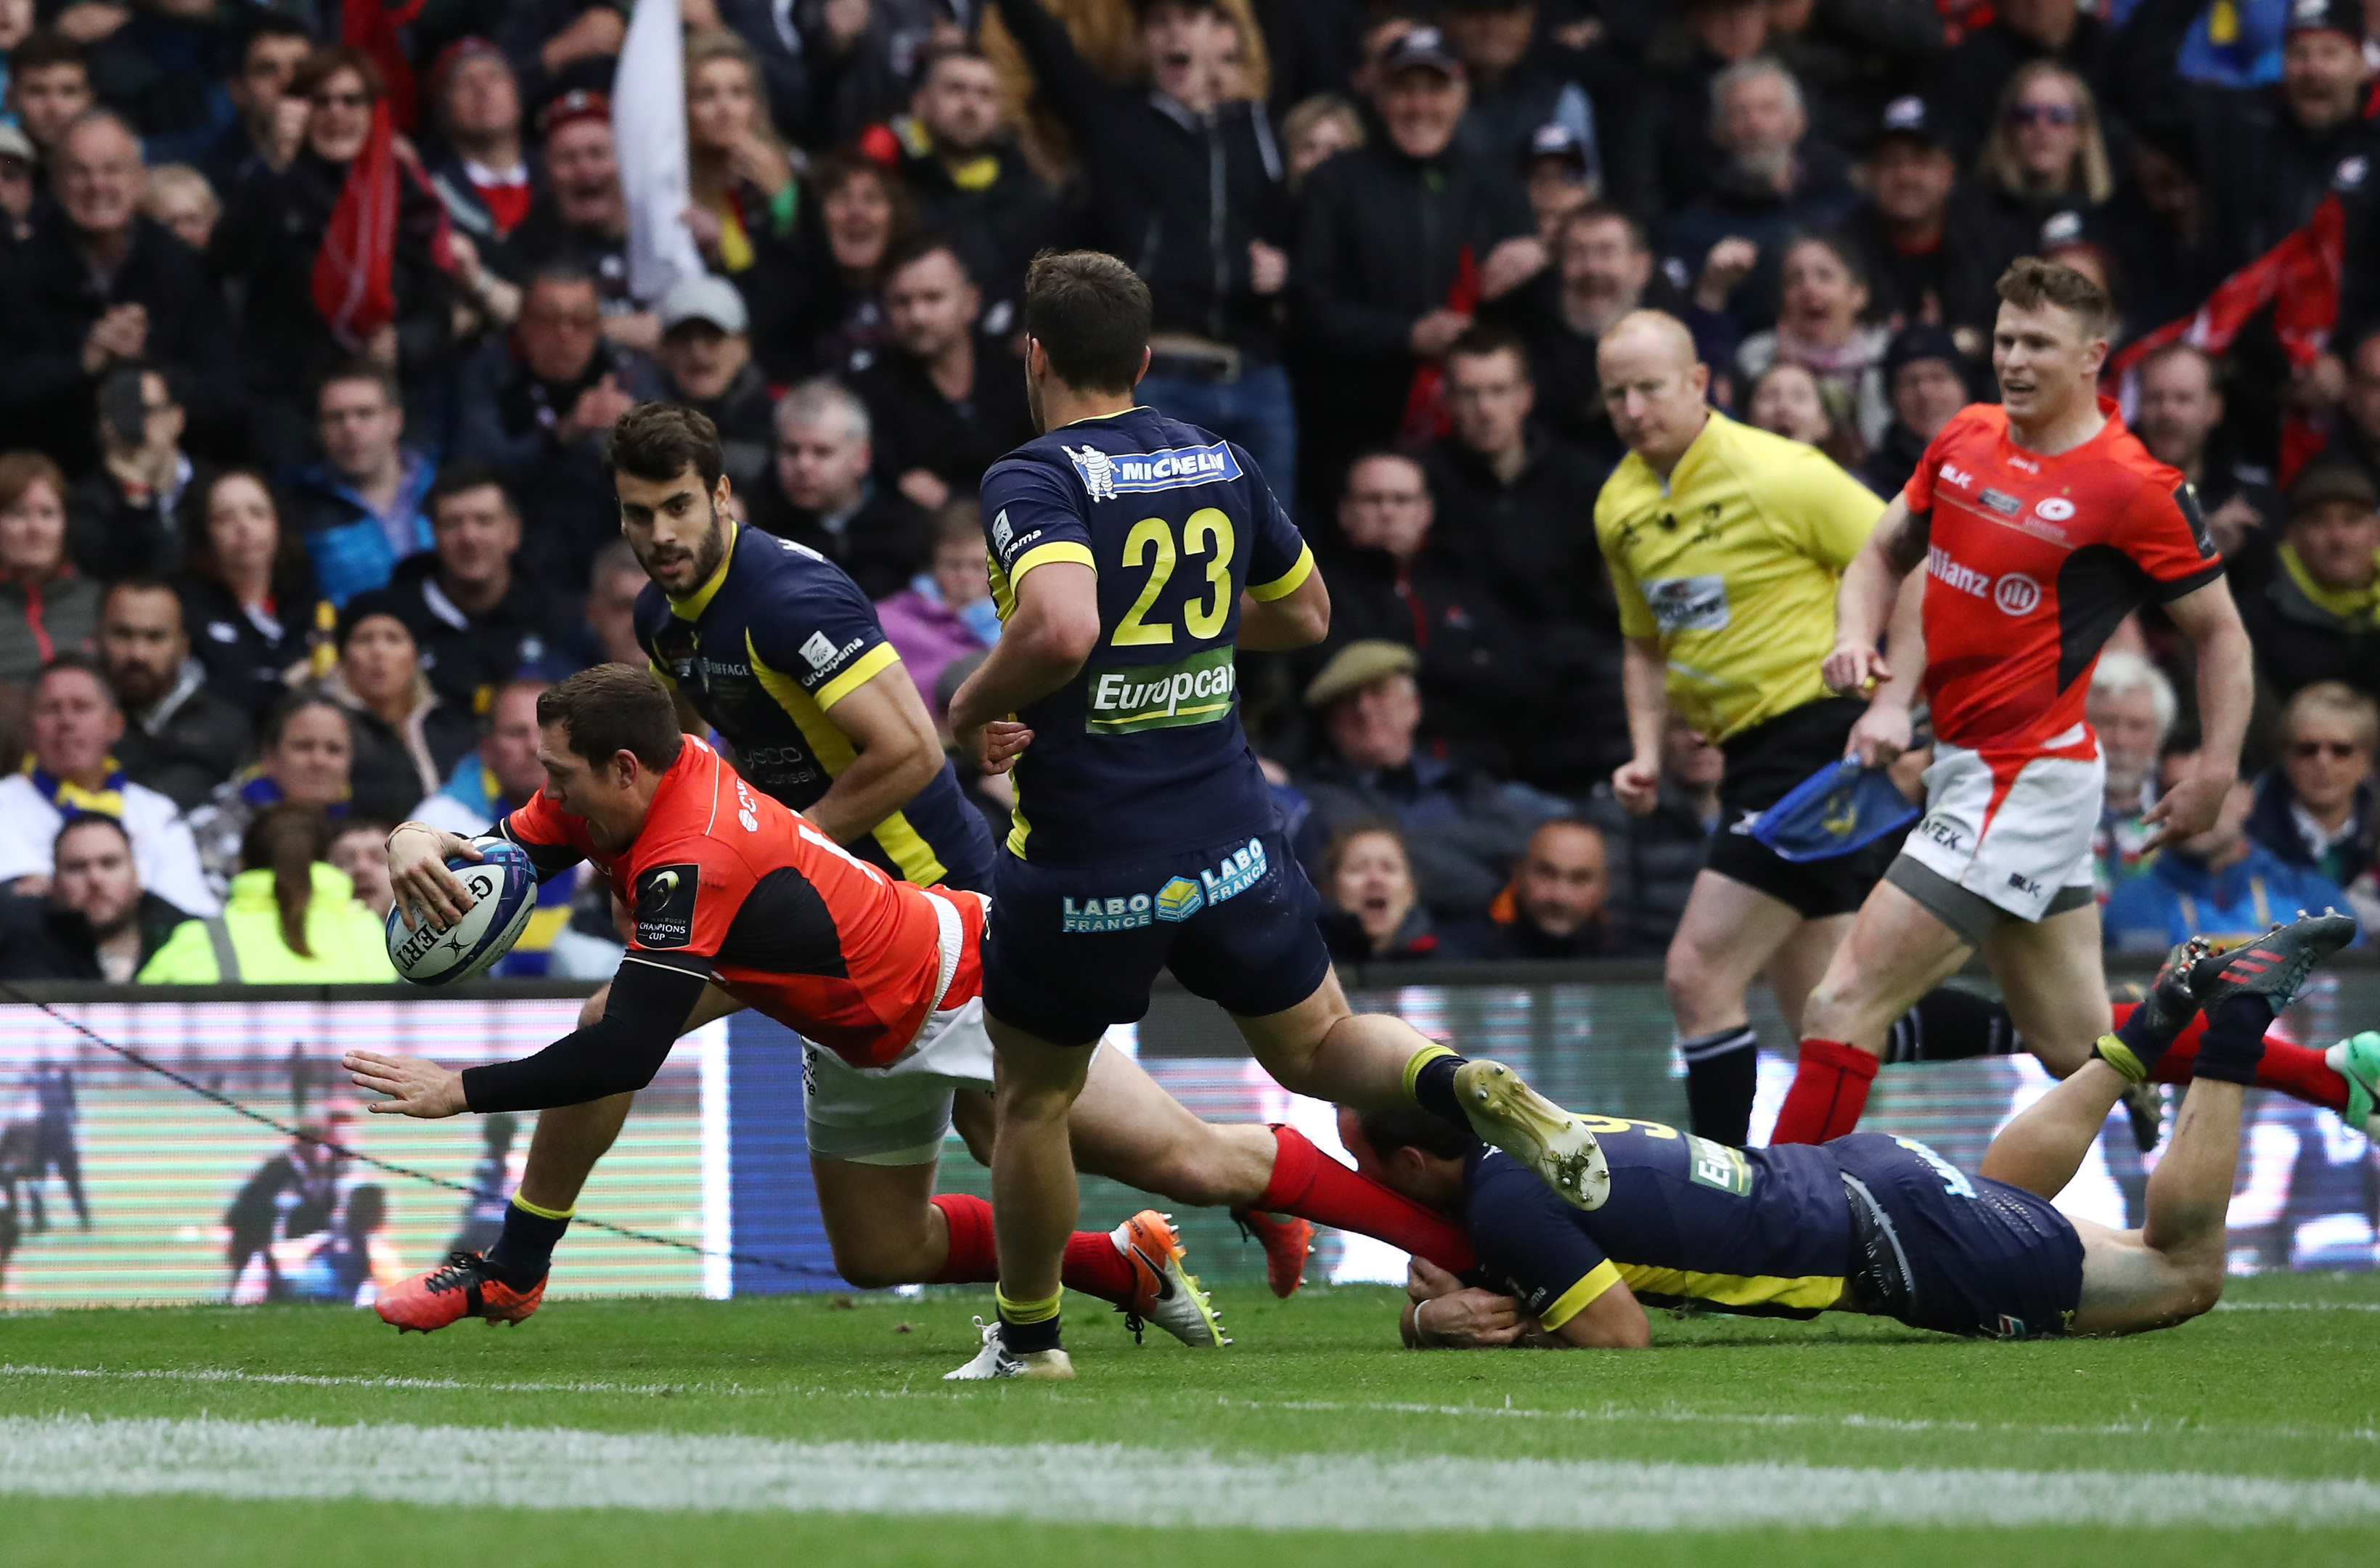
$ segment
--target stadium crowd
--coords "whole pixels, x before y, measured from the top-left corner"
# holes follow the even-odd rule
[[[1330,585],[1332,635],[1309,653],[1248,657],[1245,711],[1342,960],[1660,955],[1719,820],[1720,750],[1672,723],[1653,810],[1622,810],[1608,782],[1630,757],[1621,612],[1592,522],[1597,493],[1624,452],[1597,385],[1597,339],[1639,307],[1683,320],[1731,417],[1814,446],[1887,498],[1962,404],[1989,397],[1994,281],[2021,254],[2061,260],[2107,286],[2123,319],[2104,385],[2148,449],[2194,483],[2255,648],[2259,695],[2246,772],[2213,830],[2150,857],[2142,816],[2194,750],[2188,643],[2153,609],[2126,622],[2090,689],[2108,779],[2098,863],[2110,945],[2146,948],[2332,902],[2380,918],[2380,0],[650,0],[681,21],[684,164],[639,106],[628,0],[0,0],[0,976],[177,980],[386,978],[367,918],[391,901],[381,839],[402,818],[474,832],[538,789],[536,692],[590,662],[644,660],[631,621],[644,573],[617,534],[606,432],[639,401],[681,401],[717,422],[743,523],[820,550],[858,581],[936,716],[998,635],[974,496],[986,465],[1030,434],[1016,321],[1026,263],[1047,246],[1112,250],[1149,281],[1157,327],[1140,399],[1240,444],[1292,507]],[[607,976],[618,951],[605,889],[560,878],[505,972]],[[1005,781],[970,785],[997,820]]]

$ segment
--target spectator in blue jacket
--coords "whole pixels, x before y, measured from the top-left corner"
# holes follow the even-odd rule
[[[355,595],[386,586],[399,561],[431,547],[433,536],[424,503],[437,473],[431,456],[404,446],[405,407],[395,373],[360,359],[332,371],[318,387],[315,416],[324,460],[291,476],[291,505],[322,598],[342,608]]]
[[[2290,920],[2300,909],[2347,908],[2347,900],[2338,884],[2309,868],[2292,865],[2246,835],[2245,826],[2255,801],[2254,788],[2243,781],[2233,785],[2213,827],[2162,852],[2148,871],[2119,886],[2107,906],[2105,922],[2108,947],[2118,951],[2160,952],[2198,933],[2227,946],[2263,934],[2274,922]]]

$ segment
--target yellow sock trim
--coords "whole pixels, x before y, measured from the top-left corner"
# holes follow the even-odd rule
[[[2147,1081],[2148,1070],[2132,1051],[2115,1035],[2111,1033],[2101,1036],[2096,1043],[2095,1053],[2116,1070],[2131,1084],[2138,1085]]]
[[[1042,1300],[1027,1302],[1016,1302],[1010,1299],[995,1286],[995,1299],[998,1315],[1003,1321],[1021,1326],[1045,1322],[1060,1317],[1062,1289]]]
[[[544,1208],[528,1201],[516,1193],[510,1201],[513,1205],[534,1216],[551,1221],[564,1221],[571,1219],[575,1214],[575,1206],[557,1210]]]
[[[1433,1061],[1457,1055],[1451,1048],[1433,1042],[1415,1051],[1404,1066],[1402,1076],[1402,1087],[1405,1097],[1418,1104],[1416,1082],[1422,1070]]]

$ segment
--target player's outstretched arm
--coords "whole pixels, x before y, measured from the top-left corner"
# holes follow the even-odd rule
[[[953,735],[964,752],[989,772],[1005,772],[1030,739],[1030,732],[1002,720],[1062,687],[1079,671],[1102,636],[1095,569],[1074,560],[1058,560],[1042,564],[1014,583],[1015,608],[992,651],[953,696],[949,714]]]
[[[1888,504],[1865,544],[1847,567],[1838,592],[1836,649],[1824,663],[1823,675],[1828,688],[1846,695],[1867,693],[1875,684],[1891,679],[1893,673],[1876,648],[1900,597],[1902,580],[1925,560],[1929,520],[1913,516],[1904,501],[1897,498]]]
[[[2166,603],[2167,614],[2194,644],[2202,743],[2194,769],[2152,806],[2144,817],[2158,829],[2143,846],[2144,852],[2204,831],[2215,822],[2223,800],[2238,775],[2240,754],[2254,700],[2252,648],[2225,578],[2218,577]]]

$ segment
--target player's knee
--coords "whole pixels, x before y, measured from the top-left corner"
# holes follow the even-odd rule
[[[882,1289],[920,1282],[926,1273],[917,1258],[918,1246],[906,1238],[890,1238],[879,1235],[831,1239],[831,1249],[837,1274],[852,1286],[862,1289]]]

